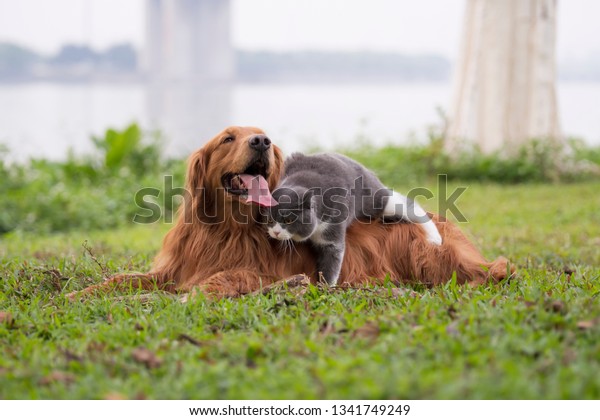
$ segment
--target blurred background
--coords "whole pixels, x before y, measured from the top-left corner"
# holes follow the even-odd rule
[[[348,147],[364,136],[377,145],[424,141],[429,125],[442,125],[451,105],[465,23],[466,0],[326,0],[127,0],[19,0],[0,0],[0,143],[8,147],[10,158],[18,161],[34,157],[62,160],[70,150],[85,154],[93,149],[90,135],[102,135],[108,127],[123,128],[134,121],[145,129],[159,129],[166,139],[165,152],[170,156],[184,156],[227,125],[254,125],[263,128],[287,152],[319,146],[323,148]],[[571,0],[558,3],[556,31],[557,93],[560,127],[565,135],[583,138],[588,145],[600,145],[600,38],[596,19],[600,16],[600,3],[592,0]]]
[[[600,0],[0,0],[0,398],[110,399],[193,398],[517,398],[600,398]],[[386,186],[418,200],[424,208],[460,223],[460,229],[489,260],[504,254],[518,269],[509,283],[461,289],[454,278],[444,286],[431,288],[407,278],[406,290],[385,280],[385,288],[299,292],[274,289],[268,296],[248,296],[242,300],[200,298],[181,306],[163,293],[96,296],[93,301],[71,302],[64,294],[100,282],[116,273],[148,272],[182,200],[187,155],[225,127],[232,124],[260,126],[287,155],[295,150],[336,149],[371,168]],[[295,247],[287,248],[287,259],[296,260]]]
[[[0,0],[0,234],[102,229],[126,226],[142,211],[160,208],[162,220],[168,223],[179,202],[166,182],[171,175],[174,186],[184,185],[185,157],[228,125],[253,125],[263,128],[285,153],[331,148],[348,154],[375,171],[387,186],[406,192],[419,185],[435,189],[440,174],[458,183],[568,183],[600,180],[600,39],[597,22],[600,3],[592,0],[302,0],[19,0]],[[158,198],[140,202],[135,193],[150,186],[161,192]],[[436,203],[423,203],[434,212]]]

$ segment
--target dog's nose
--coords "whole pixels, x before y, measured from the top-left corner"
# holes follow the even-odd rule
[[[266,135],[255,135],[248,140],[249,142],[250,147],[258,151],[264,151],[268,149],[270,147],[271,141]]]

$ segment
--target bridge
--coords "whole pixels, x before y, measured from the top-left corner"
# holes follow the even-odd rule
[[[142,67],[150,81],[173,82],[232,81],[235,75],[234,56],[230,31],[230,14],[231,4],[230,0],[146,0],[146,42]]]

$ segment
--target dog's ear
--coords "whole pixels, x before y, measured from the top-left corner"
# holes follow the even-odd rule
[[[202,148],[193,153],[188,160],[187,164],[186,183],[186,188],[192,196],[196,196],[201,188],[202,190],[205,185],[206,169],[208,161],[208,154],[204,148]]]
[[[209,154],[205,147],[198,150],[191,155],[187,163],[186,183],[185,216],[186,223],[192,223],[197,218],[203,220],[212,202],[212,195],[210,190],[207,186],[207,170]]]
[[[273,165],[273,169],[269,178],[269,188],[271,191],[275,190],[280,180],[283,175],[284,165],[284,159],[283,154],[280,148],[274,145],[273,144],[274,160]]]

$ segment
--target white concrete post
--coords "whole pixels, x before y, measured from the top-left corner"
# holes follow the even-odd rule
[[[557,141],[561,139],[556,94],[556,68],[555,57],[557,0],[467,0],[461,55],[457,64],[455,78],[454,100],[450,112],[446,143],[449,150],[475,144],[484,152],[500,150],[513,150],[520,144],[533,138],[547,139]]]

